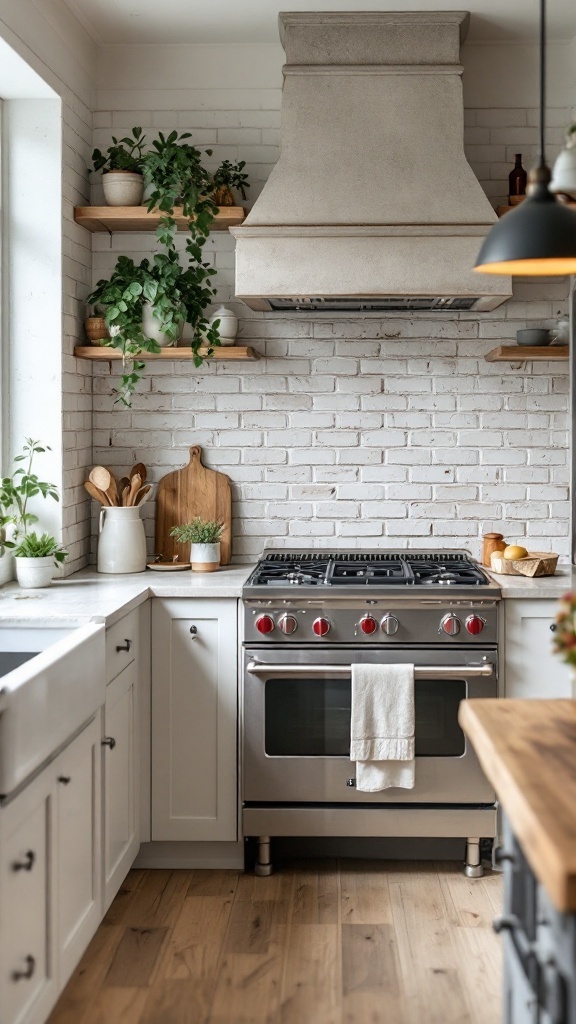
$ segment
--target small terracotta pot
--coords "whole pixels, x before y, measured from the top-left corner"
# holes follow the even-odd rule
[[[235,206],[235,198],[229,186],[223,186],[215,189],[212,197],[217,206]]]
[[[110,338],[104,317],[100,316],[93,316],[85,318],[84,327],[87,338],[92,345],[99,345],[101,341]]]

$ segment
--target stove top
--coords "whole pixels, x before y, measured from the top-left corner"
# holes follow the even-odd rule
[[[465,551],[448,552],[418,551],[408,550],[401,552],[384,551],[326,552],[311,552],[267,551],[247,581],[244,591],[247,597],[257,588],[259,592],[300,588],[337,588],[345,591],[368,587],[383,589],[405,587],[448,590],[462,588],[484,588],[494,585]]]

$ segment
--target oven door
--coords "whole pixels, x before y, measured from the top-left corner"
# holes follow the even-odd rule
[[[252,647],[245,651],[243,705],[243,798],[246,803],[314,803],[493,804],[496,797],[456,719],[461,699],[497,696],[497,655],[495,650],[430,649],[342,648],[332,650]],[[379,793],[357,793],[354,786],[355,764],[349,760],[351,687],[350,668],[352,663],[415,663],[416,758],[416,780],[413,790],[389,789]]]

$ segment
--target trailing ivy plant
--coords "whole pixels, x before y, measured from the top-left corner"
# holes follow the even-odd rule
[[[200,366],[204,362],[199,347],[207,347],[206,355],[213,355],[214,347],[220,344],[217,321],[210,325],[204,314],[207,307],[213,300],[214,292],[209,281],[216,271],[192,255],[186,270],[181,265],[176,249],[168,249],[166,253],[158,253],[150,260],[144,258],[138,266],[130,257],[120,256],[109,279],[101,279],[87,300],[105,308],[105,319],[111,337],[103,344],[121,351],[123,359],[123,374],[116,400],[127,406],[131,406],[131,398],[146,364],[137,358],[143,352],[160,352],[161,348],[156,341],[144,336],[142,324],[142,308],[144,302],[149,302],[160,330],[174,343],[178,340],[183,320],[191,325],[193,332],[191,343],[195,365]],[[191,243],[193,250],[198,247]]]
[[[143,165],[143,150],[146,137],[142,133],[142,127],[133,127],[132,132],[132,137],[127,136],[119,140],[113,136],[111,145],[103,154],[98,148],[94,149],[92,156],[95,171],[102,170],[104,174],[110,171],[121,170],[130,171],[134,173],[142,173]]]
[[[143,163],[145,186],[153,188],[149,195],[148,211],[160,210],[164,215],[157,230],[158,239],[167,247],[172,246],[176,225],[173,215],[174,206],[182,206],[183,216],[189,220],[189,232],[192,239],[206,238],[218,208],[212,197],[213,186],[210,174],[203,165],[201,151],[184,140],[191,138],[191,133],[186,132],[179,135],[175,129],[167,136],[160,132],[159,138],[152,143],[152,149],[144,155]],[[212,150],[205,150],[207,155],[212,155]]]

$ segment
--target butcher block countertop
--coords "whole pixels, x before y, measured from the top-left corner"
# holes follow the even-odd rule
[[[461,702],[459,713],[460,724],[473,745],[486,776],[493,785],[530,866],[560,912],[576,913],[576,700],[473,699]]]

